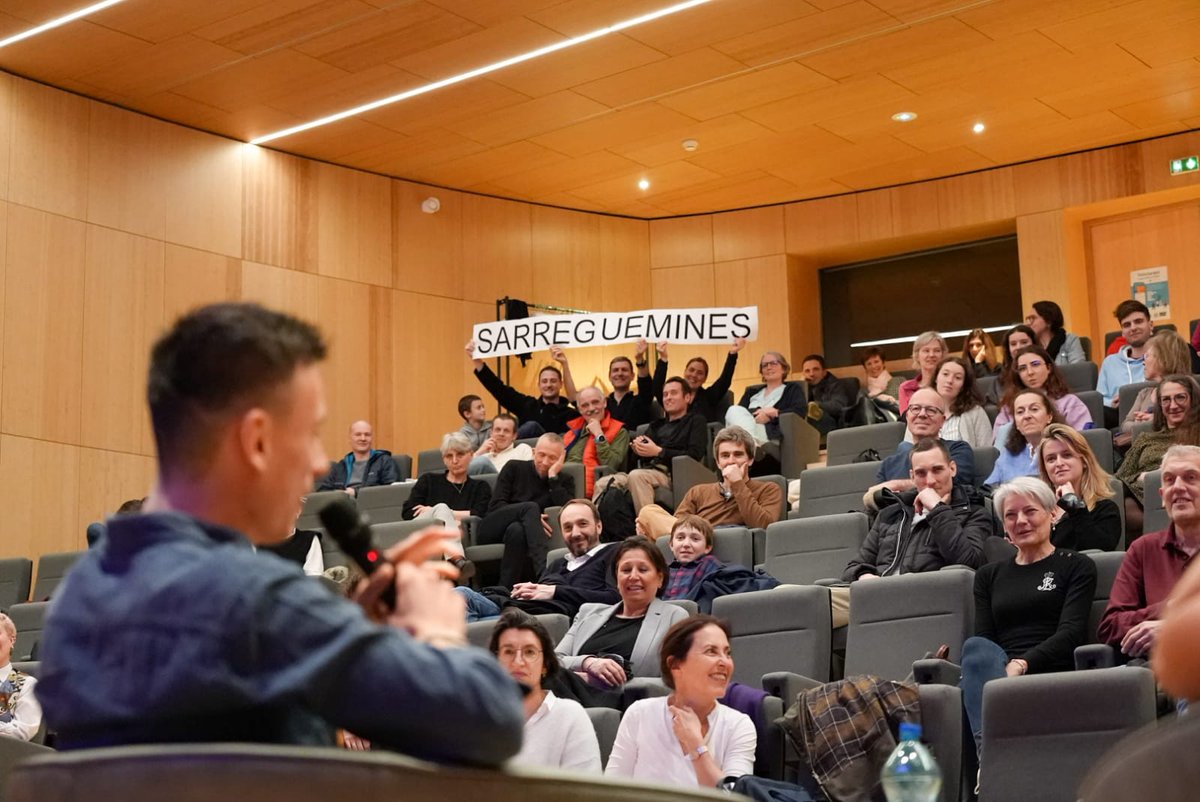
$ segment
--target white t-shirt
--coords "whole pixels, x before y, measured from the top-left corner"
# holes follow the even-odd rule
[[[699,787],[693,763],[687,759],[673,729],[666,696],[640,700],[632,704],[623,716],[606,769],[606,774],[625,777],[678,787]],[[705,742],[711,756],[720,768],[723,777],[739,777],[753,772],[757,735],[753,722],[745,714],[718,703],[708,717],[708,735]]]
[[[502,452],[487,455],[491,460],[497,472],[501,471],[508,462],[515,460],[532,460],[533,454],[531,447],[526,443],[522,443],[510,447]]]
[[[556,768],[593,774],[601,773],[600,749],[593,725],[585,709],[575,700],[558,698],[547,690],[544,700],[532,717],[525,722],[523,743],[520,752],[510,761],[517,765]]]
[[[0,720],[0,736],[29,741],[38,733],[42,718],[42,709],[35,696],[34,690],[37,680],[26,673],[20,693],[14,699],[10,699],[10,709],[6,710],[0,717],[7,720]],[[10,663],[0,667],[0,686],[7,682],[13,669]]]

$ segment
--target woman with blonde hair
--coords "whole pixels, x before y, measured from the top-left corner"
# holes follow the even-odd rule
[[[1052,514],[1052,528],[1051,541],[1054,546],[1078,551],[1087,549],[1114,550],[1119,544],[1122,532],[1120,510],[1114,501],[1110,475],[1101,467],[1085,438],[1075,428],[1055,422],[1044,429],[1038,454],[1040,476],[1055,492],[1057,502]]]
[[[902,383],[899,388],[899,403],[901,414],[905,412],[912,396],[919,388],[933,388],[937,366],[950,351],[945,340],[937,331],[927,331],[917,336],[913,346],[913,365],[919,371],[917,376]]]
[[[1144,358],[1144,373],[1146,382],[1158,382],[1165,376],[1175,374],[1186,375],[1191,373],[1191,354],[1187,343],[1178,333],[1168,330],[1162,330],[1151,337],[1147,343]],[[1114,444],[1123,448],[1132,443],[1132,430],[1135,424],[1153,421],[1158,402],[1156,386],[1142,388],[1120,426],[1120,433],[1114,439]]]
[[[977,328],[970,331],[964,339],[961,354],[962,358],[972,365],[976,378],[997,375],[1002,371],[1002,365],[995,359],[996,347],[994,341],[985,330]]]

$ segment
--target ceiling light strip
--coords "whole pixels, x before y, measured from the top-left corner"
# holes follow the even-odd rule
[[[120,3],[125,0],[105,0],[96,3],[4,39],[0,41],[0,48],[19,42],[76,20]]]
[[[850,343],[852,348],[908,343],[915,342],[920,335],[893,338]],[[966,336],[971,330],[957,330],[959,331],[941,332],[943,338],[949,338]],[[985,327],[983,331],[990,333],[1008,330],[1018,324],[1007,324],[1009,325]]]
[[[410,90],[250,140],[250,144],[257,145],[335,122],[424,94],[559,51],[708,3],[713,0],[688,0],[664,8],[571,38],[418,87]]]

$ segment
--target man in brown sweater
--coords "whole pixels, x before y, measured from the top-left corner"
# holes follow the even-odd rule
[[[692,487],[677,507],[674,516],[657,504],[649,504],[639,512],[637,518],[637,532],[653,538],[670,533],[677,517],[692,514],[701,516],[714,526],[737,525],[753,528],[763,528],[780,519],[783,509],[783,495],[777,484],[749,479],[749,471],[756,445],[752,435],[740,427],[730,426],[721,430],[715,437],[714,446],[720,481]]]

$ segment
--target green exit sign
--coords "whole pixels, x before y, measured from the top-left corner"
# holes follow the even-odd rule
[[[1176,175],[1193,172],[1200,170],[1200,157],[1193,155],[1172,160],[1170,164],[1171,175]]]

